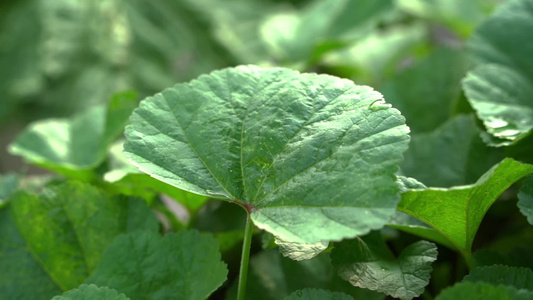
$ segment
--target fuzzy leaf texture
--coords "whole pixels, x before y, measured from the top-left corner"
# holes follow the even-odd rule
[[[401,252],[398,258],[394,258],[379,234],[374,232],[364,237],[344,241],[336,245],[331,255],[333,264],[337,269],[339,276],[355,286],[381,292],[396,298],[405,299],[412,299],[420,295],[429,282],[431,270],[431,263],[437,259],[437,249],[435,245],[426,241],[420,241],[410,245]]]
[[[181,300],[204,300],[225,281],[228,272],[225,263],[221,261],[218,243],[211,235],[194,231],[181,231],[177,233],[170,233],[163,237],[154,232],[145,231],[124,234],[116,238],[113,243],[106,251],[99,266],[86,282],[109,287],[125,294],[133,299],[144,300],[172,299]]]
[[[131,118],[131,125],[126,128],[125,156],[144,172],[162,181],[190,192],[239,203],[249,209],[255,225],[272,233],[278,238],[287,242],[310,243],[356,236],[383,226],[394,213],[399,197],[394,175],[409,141],[408,130],[401,114],[383,101],[382,95],[365,86],[357,86],[350,81],[327,75],[303,74],[283,68],[264,68],[253,66],[242,66],[214,72],[185,84],[179,84],[143,101]]]
[[[0,270],[0,294],[7,299],[31,300],[49,299],[53,296],[77,287],[96,269],[104,251],[117,235],[139,229],[157,231],[158,225],[156,218],[142,200],[108,195],[102,191],[91,186],[76,182],[70,182],[47,188],[39,195],[22,192],[15,194],[4,208],[0,209]]]

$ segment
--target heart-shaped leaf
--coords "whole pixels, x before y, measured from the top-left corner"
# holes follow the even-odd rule
[[[379,234],[374,232],[364,237],[351,240],[346,240],[336,245],[331,254],[332,263],[337,269],[338,275],[355,286],[381,292],[400,299],[411,299],[420,295],[429,282],[431,270],[431,263],[437,259],[437,249],[435,245],[426,241],[419,241],[409,246],[402,251],[398,258],[394,258]]]
[[[255,224],[287,242],[310,243],[356,236],[383,226],[394,213],[398,198],[398,189],[394,176],[409,139],[408,130],[400,113],[384,102],[381,95],[368,87],[354,85],[351,81],[325,75],[304,74],[281,68],[263,68],[252,66],[242,66],[214,72],[185,84],[179,84],[143,101],[131,118],[132,124],[126,128],[125,155],[143,171],[160,180],[185,190],[238,203],[248,209]]]
[[[109,287],[125,294],[133,299],[146,300],[171,299],[182,300],[204,300],[226,280],[227,272],[226,264],[222,262],[218,243],[211,235],[194,231],[180,231],[176,233],[170,233],[163,237],[154,232],[146,231],[119,235],[107,249],[98,267],[90,278],[85,282]]]

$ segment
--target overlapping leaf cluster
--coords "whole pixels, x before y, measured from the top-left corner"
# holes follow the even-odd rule
[[[412,299],[419,296],[438,299],[531,299],[533,292],[531,233],[533,213],[532,137],[533,119],[533,0],[512,0],[495,8],[493,1],[392,1],[388,0],[266,1],[161,0],[151,1],[70,1],[29,0],[0,3],[1,28],[0,67],[0,122],[35,105],[49,118],[32,122],[7,146],[10,152],[58,176],[37,179],[11,172],[0,177],[0,299],[233,299],[237,296],[252,299]],[[237,273],[246,216],[255,224],[247,292],[238,291]],[[27,113],[28,121],[41,116]]]

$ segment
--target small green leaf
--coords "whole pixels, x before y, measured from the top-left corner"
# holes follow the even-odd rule
[[[136,95],[132,93],[121,93],[114,96],[111,100],[108,107],[96,106],[70,119],[51,119],[37,122],[32,124],[21,133],[9,147],[10,152],[21,156],[30,163],[52,170],[68,177],[87,179],[92,176],[91,170],[98,166],[104,159],[108,148],[115,138],[122,133],[128,117],[135,106]]]
[[[439,188],[430,188],[423,190],[412,190],[402,194],[402,200],[398,206],[398,210],[413,216],[434,228],[446,238],[457,249],[469,257],[472,243],[482,219],[489,208],[496,199],[500,195],[512,184],[528,174],[533,173],[533,165],[523,164],[508,158],[489,170],[473,185],[459,186],[447,189]]]
[[[341,293],[336,292],[332,292],[325,290],[313,289],[307,288],[305,289],[296,291],[289,295],[283,300],[354,300],[351,296]]]
[[[418,189],[425,189],[427,188],[424,184],[413,178],[404,176],[397,176],[397,182],[399,186],[400,190],[401,193],[406,192],[409,190]]]
[[[368,87],[355,85],[350,81],[324,75],[298,73],[287,69],[241,66],[214,72],[185,84],[179,84],[143,101],[131,117],[132,124],[126,128],[125,156],[144,172],[166,183],[194,193],[235,202],[249,207],[255,225],[272,233],[278,238],[288,242],[313,243],[356,236],[383,226],[394,213],[398,197],[395,173],[409,139],[408,130],[400,113],[392,108],[373,110],[370,105],[383,101],[381,95]]]
[[[463,281],[470,282],[484,282],[496,285],[502,285],[511,286],[517,289],[526,289],[533,292],[533,271],[528,268],[522,268],[497,265],[489,266],[477,268],[475,269],[463,279]]]
[[[53,297],[52,300],[97,300],[127,300],[131,299],[122,294],[120,294],[115,290],[111,289],[107,287],[99,287],[95,285],[91,284],[90,285],[82,284],[77,288],[64,293],[62,295]]]
[[[513,300],[529,300],[533,298],[533,292],[526,290],[519,290],[515,288],[502,285],[497,286],[482,282],[463,282],[456,284],[452,287],[446,289],[437,296],[434,300],[456,300],[460,299],[479,300],[500,300],[504,299]]]
[[[310,259],[316,256],[329,247],[329,242],[320,242],[312,244],[292,243],[283,241],[279,239],[275,239],[275,243],[279,246],[281,254],[284,256],[297,261],[303,260]]]
[[[531,33],[533,29],[533,2],[529,0],[515,0],[502,5],[493,16],[479,26],[467,44],[470,51],[480,65],[463,80],[463,88],[471,105],[476,111],[478,116],[483,122],[488,132],[497,139],[488,140],[492,146],[503,146],[512,144],[528,135],[533,126],[533,106],[531,102],[531,95],[533,91],[533,63],[530,58],[533,47],[533,39]]]
[[[449,187],[474,183],[479,177],[502,159],[500,151],[487,147],[479,137],[481,130],[478,129],[473,116],[461,115],[447,121],[432,132],[412,135],[410,146],[404,155],[405,159],[401,165],[403,175],[415,178],[427,186],[436,187]]]
[[[527,217],[528,222],[533,226],[533,176],[528,176],[523,182],[518,195],[519,200],[517,204],[522,214]]]
[[[23,192],[20,192],[13,196],[7,206],[0,210],[0,254],[0,270],[0,294],[10,299],[49,299],[53,296],[78,286],[93,272],[100,260],[103,252],[118,234],[139,229],[159,230],[157,220],[142,200],[110,196],[91,186],[75,182],[69,182],[45,189],[39,196]]]
[[[201,300],[205,299],[225,281],[228,272],[225,263],[221,261],[218,243],[211,235],[194,231],[181,231],[177,233],[170,233],[163,237],[156,233],[147,231],[139,231],[121,235],[108,247],[98,267],[86,282],[115,289],[134,299],[144,300],[171,299]]]
[[[413,244],[404,249],[397,259],[393,258],[386,245],[379,234],[372,233],[366,237],[347,240],[335,245],[331,255],[332,263],[337,269],[339,276],[355,286],[381,292],[400,299],[411,299],[422,294],[429,281],[432,269],[430,264],[437,259],[437,249],[435,245],[426,241],[420,241]]]

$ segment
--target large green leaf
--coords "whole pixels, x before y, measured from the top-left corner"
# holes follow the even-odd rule
[[[331,254],[332,263],[337,269],[339,276],[355,286],[381,292],[396,298],[405,299],[411,299],[420,295],[429,281],[432,269],[430,264],[437,259],[437,249],[435,245],[426,241],[420,241],[413,244],[404,249],[397,258],[393,257],[379,233],[374,232],[364,237],[346,241],[336,244]]]
[[[518,206],[522,214],[527,217],[528,222],[533,225],[533,176],[528,176],[523,182],[518,195]]]
[[[354,287],[347,282],[339,279],[331,263],[330,258],[328,253],[323,253],[309,260],[300,261],[296,261],[283,257],[277,249],[272,249],[267,251],[263,251],[251,257],[250,262],[250,268],[246,294],[246,299],[263,300],[274,300],[283,299],[296,291],[306,288],[322,289],[345,293],[357,299],[374,300],[383,300],[386,295],[365,289]],[[225,299],[232,300],[236,298],[237,282],[234,282],[233,286],[229,289]]]
[[[399,109],[406,118],[407,123],[413,133],[427,132],[433,130],[450,118],[460,94],[461,89],[460,80],[466,72],[467,62],[463,52],[444,48],[439,48],[429,56],[412,67],[396,74],[381,86],[380,90],[388,101],[395,107]]]
[[[120,294],[115,290],[105,287],[99,287],[95,285],[88,285],[84,284],[77,288],[64,293],[62,295],[52,298],[52,300],[90,300],[94,299],[103,300],[130,300],[124,294]]]
[[[463,87],[470,103],[486,127],[488,132],[494,137],[489,143],[496,146],[509,145],[525,137],[533,127],[533,108],[531,97],[533,90],[533,63],[531,59],[533,48],[533,0],[514,0],[501,6],[493,16],[479,26],[468,43],[469,48],[474,57],[481,66],[470,72],[463,82]]]
[[[6,207],[0,210],[0,269],[0,293],[10,299],[46,299],[78,286],[93,272],[100,260],[103,252],[118,234],[138,229],[148,229],[154,231],[158,229],[157,221],[144,202],[138,199],[127,199],[122,197],[110,196],[95,188],[81,183],[71,182],[47,188],[39,196],[22,192],[17,193],[10,201]]]
[[[521,268],[498,265],[493,266],[488,266],[474,269],[471,273],[464,278],[463,281],[472,282],[484,282],[496,285],[503,285],[515,287],[517,289],[526,289],[533,292],[533,271],[528,268]]]
[[[484,282],[464,282],[456,284],[452,287],[446,289],[434,299],[437,300],[455,300],[459,299],[480,300],[500,300],[504,299],[513,300],[528,300],[533,298],[533,292],[526,290],[519,290],[515,288],[502,285],[495,286]]]
[[[288,300],[354,300],[351,296],[341,293],[335,292],[331,292],[326,290],[310,289],[302,289],[304,290],[295,291],[287,297],[283,299]]]
[[[29,162],[57,172],[69,177],[88,178],[92,175],[91,170],[98,166],[104,159],[108,148],[116,137],[121,134],[129,116],[136,103],[136,93],[127,92],[114,95],[107,108],[103,106],[96,106],[70,119],[53,119],[41,121],[32,124],[16,138],[9,148],[11,153],[22,156]]]
[[[125,155],[143,171],[162,181],[188,191],[237,203],[248,209],[255,224],[287,242],[309,243],[355,236],[383,226],[394,213],[398,198],[394,174],[409,139],[408,130],[400,113],[384,102],[380,94],[365,86],[356,86],[350,81],[326,75],[304,74],[281,68],[261,68],[253,66],[243,66],[214,72],[189,83],[177,85],[143,101],[131,117],[132,124],[126,128],[127,141],[124,147]]]
[[[470,256],[471,246],[479,226],[485,214],[494,201],[511,185],[526,175],[533,172],[533,165],[522,164],[512,159],[507,158],[484,174],[475,184],[470,185],[453,187],[448,189],[440,188],[430,188],[423,190],[416,190],[408,191],[402,194],[402,200],[398,206],[398,210],[413,216],[431,226],[459,250],[468,257]]]
[[[170,233],[163,237],[154,232],[143,231],[121,235],[108,247],[98,267],[91,277],[87,279],[87,283],[93,283],[100,286],[107,286],[125,294],[133,299],[145,300],[171,299],[204,300],[226,280],[227,272],[226,264],[221,261],[219,246],[215,239],[208,234],[191,231],[180,231],[176,233]]]
[[[481,132],[475,123],[475,117],[461,115],[447,121],[432,132],[413,135],[408,151],[404,154],[405,158],[401,165],[402,174],[415,178],[428,186],[435,187],[448,187],[473,183],[495,164],[501,160],[502,156],[497,149],[487,147],[479,136]]]

